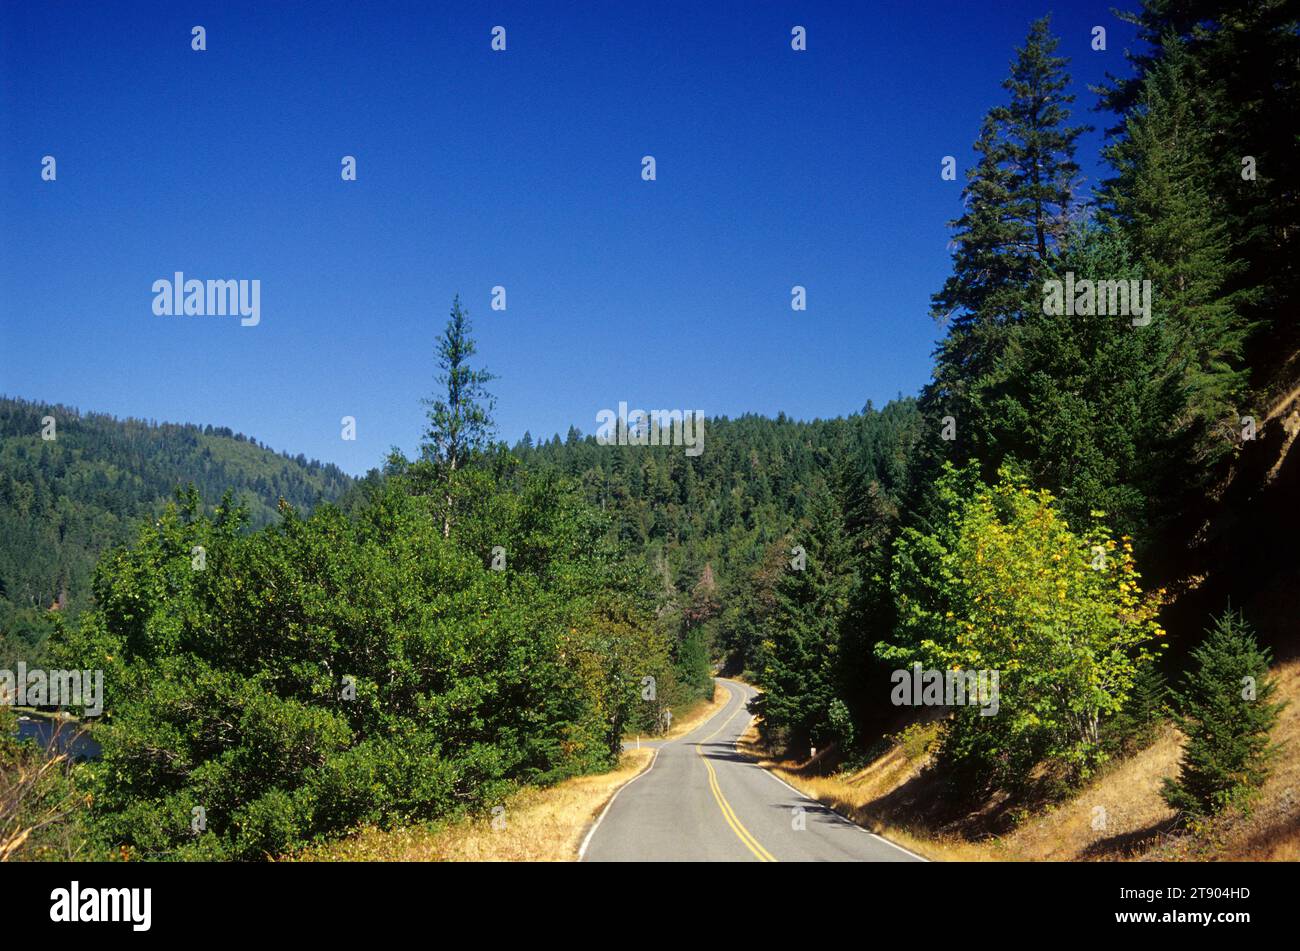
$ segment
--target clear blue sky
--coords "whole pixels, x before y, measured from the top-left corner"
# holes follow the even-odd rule
[[[999,85],[1031,19],[1053,8],[1034,2],[524,4],[238,3],[0,3],[0,392],[133,417],[227,425],[274,446],[364,472],[394,445],[413,452],[424,422],[420,399],[434,389],[434,340],[458,291],[472,312],[482,363],[494,372],[502,438],[593,430],[598,409],[631,406],[827,418],[919,389],[928,378],[936,330],[927,303],[948,270],[947,221],[958,213],[960,183],[940,181],[940,157],[955,154],[964,173],[981,116],[1004,95]],[[1122,52],[1132,33],[1108,13],[1110,0],[1058,3],[1053,23],[1076,78],[1076,117],[1103,128],[1086,85],[1125,67]],[[261,325],[242,328],[236,319],[155,317],[151,284],[180,270],[189,277],[261,280]],[[1089,185],[1096,182],[1097,133],[1080,150]],[[1091,25],[1109,28],[1108,52],[1089,50]],[[808,52],[790,51],[792,25],[808,27]],[[791,285],[808,287],[808,311],[790,310]],[[358,157],[358,182],[340,180],[342,155]],[[507,287],[508,310],[489,310],[490,288]],[[490,51],[490,29],[506,26],[508,51]],[[357,417],[357,441],[340,440],[341,416]],[[642,155],[656,156],[658,181],[641,181]],[[41,157],[57,158],[57,182],[41,181]],[[207,51],[190,50],[193,25],[207,28]]]

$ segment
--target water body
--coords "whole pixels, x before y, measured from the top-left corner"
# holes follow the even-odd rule
[[[19,713],[17,734],[19,739],[29,739],[46,748],[50,747],[52,740],[55,749],[62,753],[67,753],[75,760],[98,759],[102,752],[100,745],[87,733],[78,731],[77,721],[56,720]]]

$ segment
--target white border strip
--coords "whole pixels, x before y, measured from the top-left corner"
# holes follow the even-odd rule
[[[578,862],[583,861],[590,842],[593,836],[620,793],[635,781],[648,774],[653,769],[661,748],[656,748],[649,766],[623,784],[615,791],[586,835],[578,851]]]
[[[922,862],[932,861],[899,845],[878,834],[864,828],[829,805],[809,796],[750,758],[750,764],[782,785],[804,801],[825,809],[837,818],[854,829],[870,836]],[[738,755],[745,756],[738,749],[738,741],[748,729],[748,725],[733,742],[733,749]],[[751,697],[745,695],[742,687],[742,694],[746,703]],[[749,726],[753,723],[755,718],[751,716]]]
[[[922,862],[930,862],[931,860],[917,854],[897,844],[878,834],[864,828],[825,803],[810,797],[767,769],[753,763],[755,767],[797,795],[803,800],[825,809],[849,826],[882,842]]]

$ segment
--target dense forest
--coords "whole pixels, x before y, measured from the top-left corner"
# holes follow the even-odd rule
[[[601,445],[571,428],[564,443],[557,437],[534,445],[528,435],[512,450],[527,466],[563,474],[581,487],[588,502],[610,515],[612,538],[637,553],[650,566],[671,609],[689,619],[704,647],[738,670],[752,669],[760,637],[752,602],[792,556],[810,517],[830,506],[863,545],[875,526],[894,517],[907,494],[922,421],[915,399],[901,397],[878,410],[870,404],[849,417],[809,422],[747,415],[734,420],[721,417],[708,419],[708,450],[691,458],[678,447]]]
[[[352,480],[335,466],[274,452],[250,437],[221,427],[156,423],[82,412],[70,407],[0,397],[0,665],[20,658],[35,663],[50,628],[47,612],[53,606],[74,616],[87,605],[94,564],[101,553],[131,540],[141,517],[159,514],[179,487],[193,484],[209,509],[228,491],[247,509],[251,528],[278,522],[277,505],[281,498],[304,512],[323,500],[338,499]]]

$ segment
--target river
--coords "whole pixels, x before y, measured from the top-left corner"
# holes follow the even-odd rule
[[[19,712],[17,736],[21,739],[30,739],[45,747],[49,748],[52,738],[59,752],[67,752],[77,760],[98,759],[101,754],[101,746],[85,732],[78,733],[76,721],[57,721],[44,717],[36,717]]]

